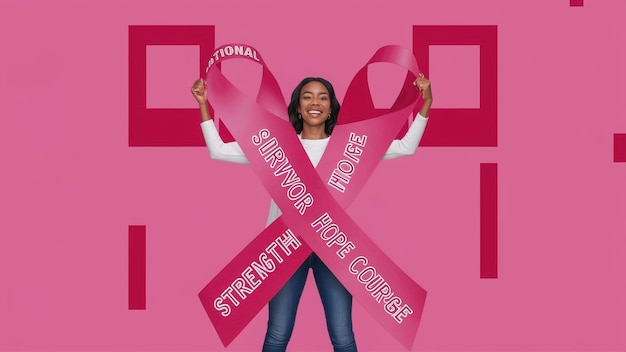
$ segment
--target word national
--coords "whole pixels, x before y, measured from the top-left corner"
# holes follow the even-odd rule
[[[239,56],[248,57],[253,59],[258,62],[260,61],[257,55],[257,51],[249,46],[241,45],[228,45],[215,50],[213,54],[208,63],[205,73],[207,73],[210,67],[222,58],[233,56]]]

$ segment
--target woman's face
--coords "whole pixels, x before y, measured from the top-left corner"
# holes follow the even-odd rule
[[[320,82],[316,81],[312,81],[303,86],[300,93],[298,112],[302,115],[303,125],[303,129],[306,126],[311,127],[323,125],[330,114],[332,113],[330,95],[326,87]]]

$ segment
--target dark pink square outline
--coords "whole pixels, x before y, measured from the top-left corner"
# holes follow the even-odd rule
[[[498,106],[498,64],[497,26],[493,25],[414,25],[413,30],[413,51],[418,60],[421,71],[428,77],[429,69],[429,45],[478,45],[480,49],[480,108],[432,108],[430,114],[435,117],[431,121],[421,141],[421,146],[497,146],[498,140],[497,126]],[[436,91],[436,82],[433,82],[433,90]]]
[[[197,109],[170,108],[158,108],[150,109],[146,107],[146,45],[198,45],[200,50],[198,78],[204,76],[204,67],[211,55],[215,45],[215,28],[211,25],[129,25],[129,77],[128,96],[129,112],[128,119],[129,123],[128,140],[129,146],[201,146],[205,144],[199,126],[199,114]]]

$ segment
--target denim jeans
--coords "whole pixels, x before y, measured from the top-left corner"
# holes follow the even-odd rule
[[[326,266],[314,252],[305,261],[277,294],[272,299],[269,303],[269,315],[268,326],[262,351],[267,352],[285,351],[293,330],[299,301],[305,284],[309,269],[312,269],[317,287],[324,308],[328,332],[335,352],[352,352],[357,351],[352,325],[352,296]]]

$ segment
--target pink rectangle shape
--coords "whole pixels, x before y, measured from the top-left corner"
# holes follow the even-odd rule
[[[626,134],[614,134],[614,162],[626,162]]]
[[[146,45],[146,109],[197,109],[198,105],[195,99],[190,99],[189,88],[189,81],[203,76],[198,74],[198,61],[200,49],[200,45]],[[200,68],[205,63],[200,62]]]
[[[497,187],[497,163],[481,163],[480,168],[480,278],[498,278],[498,222]]]
[[[437,82],[438,91],[437,94],[437,100],[433,104],[433,108],[454,109],[480,109],[480,45],[429,45],[429,60],[430,78],[433,82]]]
[[[145,225],[130,225],[128,232],[128,293],[128,310],[146,310],[146,229]]]
[[[570,0],[570,6],[574,6],[581,7],[584,5],[584,0]]]

